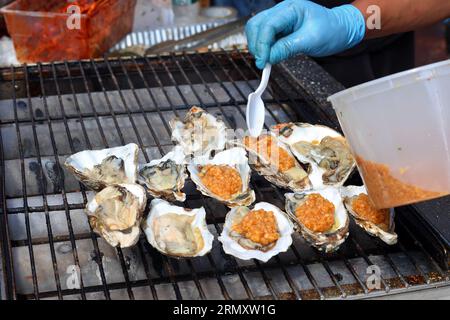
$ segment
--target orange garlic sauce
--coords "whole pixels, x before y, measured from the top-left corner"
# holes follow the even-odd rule
[[[260,244],[264,246],[271,244],[275,242],[279,239],[279,235],[276,218],[273,212],[260,209],[250,211],[239,223],[232,226],[232,230],[238,233],[248,239],[256,243]]]
[[[377,225],[384,230],[387,230],[389,227],[389,209],[385,209],[377,210],[371,203],[369,198],[367,194],[362,193],[353,199],[352,204],[353,210],[362,218],[371,222]]]
[[[248,136],[244,138],[244,143],[247,148],[254,151],[260,156],[268,160],[272,164],[276,165],[279,171],[284,172],[294,167],[295,165],[295,160],[287,151],[282,148],[278,146],[273,136],[269,135],[262,135],[257,138],[251,137]]]
[[[223,199],[228,200],[232,198],[232,196],[238,193],[242,190],[243,183],[239,173],[236,169],[226,165],[207,165],[200,168],[199,176],[204,186],[214,194],[218,196]]]
[[[335,212],[335,208],[334,204],[317,193],[313,193],[308,195],[306,201],[302,204],[297,207],[296,212],[297,217],[305,227],[314,232],[324,232],[330,230],[333,226],[335,222],[334,214]]]

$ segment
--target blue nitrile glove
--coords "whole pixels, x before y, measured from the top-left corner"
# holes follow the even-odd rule
[[[329,9],[307,0],[285,0],[279,4],[256,15],[248,22],[246,28],[249,50],[255,57],[257,67],[263,69],[267,62],[274,64],[301,53],[315,57],[329,56],[353,47],[363,40],[366,28],[364,16],[357,8],[351,5],[345,5]]]

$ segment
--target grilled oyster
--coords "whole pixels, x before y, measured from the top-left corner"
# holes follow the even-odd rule
[[[122,185],[109,186],[98,193],[95,196],[87,205],[86,210],[90,224],[94,231],[99,234],[112,246],[119,246],[122,248],[129,247],[135,244],[139,240],[141,218],[146,205],[146,194],[144,188],[137,184],[120,184]]]
[[[284,144],[273,134],[264,134],[256,138],[247,136],[241,141],[235,143],[244,147],[249,153],[249,162],[251,167],[270,182],[282,188],[286,188],[296,192],[306,190],[311,188],[311,184],[308,177],[308,174],[292,154],[288,147]]]
[[[254,191],[250,189],[249,184],[251,175],[251,171],[248,162],[245,149],[237,147],[217,153],[211,160],[208,156],[197,157],[187,166],[192,180],[196,185],[198,190],[205,195],[216,199],[231,207],[242,205],[247,206],[255,201],[255,195]]]
[[[188,209],[172,205],[164,200],[158,199],[154,199],[151,203],[151,210],[146,221],[143,222],[143,228],[148,240],[151,245],[163,254],[175,257],[193,257],[202,256],[206,254],[211,250],[214,237],[210,232],[207,227],[205,219],[206,213],[203,207],[198,209]]]
[[[286,194],[286,211],[297,224],[300,232],[306,241],[321,251],[330,252],[337,250],[347,237],[349,233],[349,219],[338,189],[330,187],[325,189],[300,193],[296,193]]]
[[[171,120],[170,124],[172,131],[172,140],[182,147],[185,154],[199,156],[208,154],[214,150],[219,151],[225,149],[226,137],[226,127],[224,123],[202,109],[198,107],[192,107],[185,117],[183,121],[177,118]]]
[[[137,168],[138,146],[133,143],[121,147],[99,150],[86,150],[75,154],[66,159],[65,164],[66,168],[80,181],[90,188],[94,190],[98,191],[109,185],[118,184],[132,184],[136,182]]]
[[[364,229],[368,233],[373,236],[378,237],[387,244],[392,245],[397,243],[397,235],[395,232],[395,227],[394,218],[395,214],[394,209],[386,209],[378,210],[373,207],[368,198],[365,186],[349,186],[345,187],[341,187],[341,194],[344,200],[344,203],[347,209],[353,217],[357,225]]]
[[[153,196],[159,198],[163,198],[169,201],[185,201],[186,195],[181,191],[183,188],[187,177],[185,163],[185,156],[180,146],[176,146],[173,150],[160,159],[151,161],[151,162],[142,166],[139,171],[139,182],[143,183],[147,187],[147,191]]]
[[[293,153],[301,163],[307,163],[311,165],[311,173],[309,177],[315,189],[327,186],[332,186],[339,187],[345,182],[355,167],[356,163],[352,155],[349,147],[344,137],[336,131],[330,128],[319,125],[312,125],[304,123],[291,123],[273,126],[272,131],[277,133],[281,141],[289,145]]]
[[[272,257],[282,252],[286,252],[292,243],[293,226],[291,222],[281,210],[271,204],[264,202],[256,203],[253,210],[246,207],[237,207],[232,209],[227,215],[223,229],[219,239],[223,246],[225,253],[232,255],[242,260],[257,259],[266,263]],[[249,214],[260,215],[263,214],[270,218],[270,220],[274,219],[276,231],[276,235],[273,235],[273,229],[271,235],[267,235],[267,220],[263,220],[259,225],[255,225],[252,221],[246,221],[243,219],[253,219],[254,217],[250,218]],[[252,225],[251,229],[252,233],[237,228],[244,221],[248,226]],[[265,227],[265,237],[263,237],[257,227]],[[261,219],[261,216],[259,216],[255,219]]]

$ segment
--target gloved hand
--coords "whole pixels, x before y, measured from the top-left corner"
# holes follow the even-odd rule
[[[365,35],[366,26],[363,14],[355,7],[351,5],[345,5],[329,9],[307,0],[286,0],[272,8],[264,11],[251,18],[247,24],[245,29],[248,41],[249,51],[255,56],[257,68],[263,69],[266,63],[274,64],[301,53],[315,57],[332,55],[350,48],[361,42]]]

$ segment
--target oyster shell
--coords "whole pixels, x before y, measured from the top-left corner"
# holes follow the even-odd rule
[[[139,240],[141,218],[146,205],[146,193],[143,187],[137,184],[120,184],[122,185],[109,186],[97,193],[93,199],[87,204],[86,209],[90,224],[94,231],[99,234],[112,246],[119,246],[122,248],[129,247],[135,244]]]
[[[295,192],[306,190],[311,188],[311,184],[308,177],[308,173],[300,164],[291,152],[288,146],[283,143],[273,134],[265,134],[260,136],[256,139],[251,137],[244,137],[243,141],[234,142],[234,144],[243,146],[249,153],[249,161],[252,168],[270,182],[282,188],[290,189]],[[278,148],[285,151],[288,157],[291,157],[294,166],[289,167],[281,162],[282,159],[279,154]]]
[[[381,224],[377,224],[359,215],[356,211],[353,206],[353,201],[361,194],[367,194],[366,186],[349,186],[345,187],[341,187],[341,194],[344,200],[344,203],[347,209],[353,217],[355,221],[355,223],[371,235],[379,238],[386,243],[390,245],[397,243],[397,235],[394,230],[395,230],[395,224],[394,219],[395,213],[394,209],[383,209],[389,212],[387,216],[387,221]]]
[[[336,188],[330,187],[325,189],[305,192],[301,193],[294,193],[286,194],[286,211],[289,215],[297,224],[300,232],[306,241],[321,251],[332,252],[338,249],[341,244],[345,241],[349,233],[349,218],[338,189]],[[319,194],[327,200],[333,203],[334,207],[334,223],[330,230],[323,232],[316,232],[309,229],[297,218],[296,209],[306,201],[311,194]]]
[[[249,184],[251,175],[251,171],[248,162],[245,149],[239,147],[235,147],[218,153],[211,159],[207,156],[198,157],[193,159],[187,167],[192,180],[196,185],[198,190],[205,195],[216,199],[231,207],[242,205],[243,206],[247,206],[255,201],[255,194],[253,190],[251,190]],[[208,166],[219,166],[228,168],[238,171],[242,183],[242,187],[240,191],[234,194],[232,194],[230,198],[224,198],[212,192],[208,187],[203,184],[202,179],[200,175],[204,173],[204,169]]]
[[[164,200],[158,199],[154,199],[151,203],[151,209],[148,218],[143,223],[143,228],[149,242],[152,246],[163,254],[175,257],[193,257],[202,256],[206,254],[211,250],[214,237],[210,232],[207,227],[205,219],[206,213],[203,207],[198,209],[188,209],[172,205]]]
[[[81,182],[91,189],[98,191],[109,185],[120,184],[132,184],[136,182],[137,170],[138,146],[133,143],[124,146],[99,150],[87,150],[79,152],[66,159],[65,164],[66,168]]]
[[[313,167],[309,176],[314,189],[322,188],[325,186],[333,186],[337,187],[342,186],[356,166],[356,162],[344,137],[339,133],[331,128],[320,125],[314,125],[303,123],[291,123],[274,126],[271,130],[278,134],[280,140],[290,146],[292,152],[300,162],[309,164]]]
[[[232,226],[242,220],[242,218],[252,210],[246,207],[235,207],[227,214],[222,232],[219,239],[223,246],[224,252],[243,260],[256,259],[266,262],[274,256],[282,252],[286,252],[292,243],[292,234],[294,230],[292,222],[287,217],[280,209],[266,202],[256,203],[253,210],[259,210],[261,209],[273,212],[276,220],[280,237],[275,243],[265,247],[248,239],[245,238],[232,230]]]
[[[180,146],[176,146],[173,150],[160,159],[151,161],[151,162],[140,167],[139,174],[139,182],[143,183],[147,188],[147,191],[154,197],[159,198],[163,198],[169,201],[185,201],[186,195],[181,190],[183,189],[187,176],[185,164],[185,155]]]
[[[170,124],[172,131],[172,140],[182,147],[185,154],[199,156],[209,154],[214,150],[219,151],[225,149],[226,137],[226,125],[221,121],[201,108],[193,106],[186,115],[183,121],[177,118],[171,120]]]

